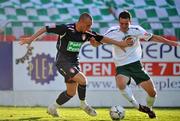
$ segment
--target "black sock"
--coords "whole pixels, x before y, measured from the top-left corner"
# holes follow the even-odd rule
[[[85,100],[86,92],[86,85],[78,85],[78,95],[80,100]]]
[[[67,91],[63,91],[65,92],[62,92],[56,100],[57,104],[62,105],[72,98],[74,96],[69,96],[67,93]]]

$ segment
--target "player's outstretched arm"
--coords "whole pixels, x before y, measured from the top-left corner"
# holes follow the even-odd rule
[[[118,41],[111,39],[107,37],[102,37],[104,38],[100,41],[103,43],[113,44],[117,46],[123,50],[125,52],[126,52],[125,47],[128,47],[129,46],[127,42],[128,41]]]
[[[33,41],[35,40],[41,35],[46,32],[46,28],[44,27],[40,29],[36,32],[36,33],[29,37],[21,37],[20,40],[19,44],[21,45],[25,44],[29,44]]]
[[[90,43],[93,47],[97,47],[102,44],[103,43],[101,43],[97,41],[96,41],[94,37],[91,37],[90,39]]]
[[[163,43],[168,44],[172,46],[180,46],[180,43],[170,40],[167,39],[161,36],[157,35],[153,35],[152,37],[152,41]]]
[[[102,43],[106,43],[113,44],[120,47],[120,48],[124,48],[126,47],[133,46],[128,43],[131,41],[122,40],[124,41],[117,41],[113,39],[107,38],[109,37],[104,37],[101,41]]]
[[[101,41],[102,43],[106,43],[113,44],[119,47],[125,52],[126,52],[125,48],[128,47],[132,46],[134,44],[130,44],[133,42],[125,40],[121,41],[117,41],[109,38],[108,37],[104,37]]]

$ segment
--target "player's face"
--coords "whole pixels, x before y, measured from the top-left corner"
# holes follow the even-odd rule
[[[120,30],[123,32],[127,32],[130,24],[130,20],[128,19],[120,18],[119,20]]]
[[[91,19],[87,19],[83,21],[82,24],[82,29],[81,27],[82,32],[85,32],[91,29],[92,24],[92,20]]]

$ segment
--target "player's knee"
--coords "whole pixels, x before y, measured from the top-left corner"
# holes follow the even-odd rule
[[[73,79],[74,80],[80,84],[81,85],[87,85],[87,79],[83,73],[82,72],[78,72],[80,73],[76,74],[75,78],[74,76]]]
[[[83,75],[81,78],[80,84],[83,85],[87,85],[88,81],[87,83],[87,78]]]
[[[126,87],[127,86],[123,84],[119,84],[118,87],[120,90],[124,90]]]
[[[120,78],[116,78],[116,83],[118,87],[120,90],[124,90],[126,87],[126,81]]]
[[[87,79],[83,79],[81,85],[87,85]]]
[[[155,91],[154,89],[152,96],[152,97],[156,97],[157,95],[156,89]]]
[[[87,85],[87,79],[85,78],[81,78],[81,82],[80,80],[79,83],[81,85]]]
[[[67,91],[67,95],[72,97],[76,95],[76,91]]]
[[[149,91],[151,92],[147,94],[151,97],[156,97],[157,94],[156,90],[152,90],[153,91]]]
[[[120,90],[124,90],[126,87],[126,83],[122,83],[124,82],[120,83],[121,82],[118,83],[117,84],[117,85]]]

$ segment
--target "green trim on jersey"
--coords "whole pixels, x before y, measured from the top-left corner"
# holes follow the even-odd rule
[[[138,61],[125,65],[116,67],[116,75],[120,74],[123,75],[127,76],[128,77],[133,78],[137,85],[144,81],[146,81],[150,79],[150,77],[146,71],[144,69],[141,62],[139,61]]]

